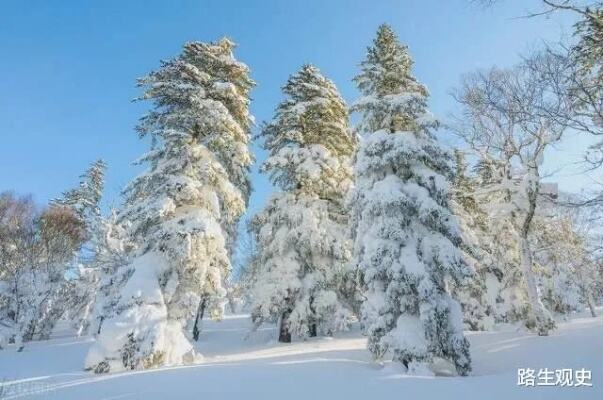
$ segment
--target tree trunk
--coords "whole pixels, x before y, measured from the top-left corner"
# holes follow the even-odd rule
[[[101,332],[102,325],[105,317],[103,316],[102,315],[99,319],[99,322],[97,331],[97,335],[99,335]]]
[[[309,336],[312,337],[316,337],[317,335],[317,326],[316,322],[310,322],[309,327]],[[313,295],[310,297],[309,306],[311,312],[312,318],[313,319],[315,319],[316,315],[316,313],[313,305],[314,299]]]
[[[83,334],[88,332],[90,328],[90,324],[89,317],[91,313],[92,303],[88,303],[85,308],[84,314],[82,320],[78,326],[77,335],[80,338]]]
[[[586,300],[592,317],[597,317],[596,311],[595,309],[594,300],[591,292],[589,290],[586,296]]]
[[[227,299],[228,305],[232,314],[237,314],[238,311],[236,307],[235,299],[232,293],[230,293],[226,295]]]
[[[547,336],[551,328],[554,327],[554,323],[548,314],[540,298],[534,275],[532,270],[533,262],[532,253],[528,239],[532,221],[535,214],[537,200],[539,180],[535,178],[531,186],[527,189],[528,207],[521,229],[520,235],[521,253],[521,267],[527,288],[531,312],[534,318],[537,332],[541,336]],[[538,174],[534,167],[533,173],[533,177],[537,178]]]
[[[540,298],[534,275],[532,271],[532,256],[529,244],[528,239],[522,236],[521,239],[521,266],[527,288],[531,312],[533,315],[535,322],[537,331],[540,336],[547,336],[550,328],[550,318],[548,317]]]
[[[23,343],[27,342],[32,341],[36,332],[36,326],[34,321],[29,321],[23,332],[21,336],[20,336]]]
[[[199,303],[197,310],[195,321],[192,333],[193,335],[193,340],[198,341],[201,329],[201,322],[203,318],[207,300],[206,298],[202,298]]]
[[[290,343],[291,341],[291,334],[289,331],[288,319],[291,312],[288,310],[284,312],[283,313],[280,320],[279,337],[278,341],[282,343]]]
[[[15,335],[14,342],[17,348],[17,352],[22,352],[24,349],[24,342],[21,333],[18,333]]]

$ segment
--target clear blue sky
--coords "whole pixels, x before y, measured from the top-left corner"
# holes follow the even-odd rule
[[[489,9],[478,8],[467,0],[308,0],[304,1],[262,0],[116,1],[41,1],[3,0],[0,6],[0,189],[33,194],[39,202],[44,202],[77,183],[77,176],[94,160],[102,156],[109,164],[105,205],[119,205],[119,191],[139,170],[130,164],[145,151],[146,145],[138,139],[132,128],[149,105],[129,101],[138,94],[134,80],[158,66],[159,60],[176,56],[185,40],[213,41],[227,35],[239,44],[236,56],[248,64],[258,85],[253,92],[252,111],[258,122],[270,119],[275,106],[281,97],[280,88],[288,76],[306,62],[314,63],[337,84],[345,99],[352,102],[358,95],[351,81],[378,25],[386,21],[393,26],[402,41],[408,44],[415,61],[415,75],[431,89],[431,109],[444,118],[455,106],[448,93],[457,84],[462,73],[491,65],[509,66],[518,60],[518,54],[527,51],[541,40],[553,40],[572,31],[569,17],[523,19],[518,17],[541,6],[538,0],[507,0]],[[552,168],[573,162],[582,152],[583,140],[571,140],[546,164]],[[252,210],[260,208],[270,190],[265,178],[254,172],[255,192],[252,199]],[[559,176],[563,189],[578,190],[587,181],[565,170]]]

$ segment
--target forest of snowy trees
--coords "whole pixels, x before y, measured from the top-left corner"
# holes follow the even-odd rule
[[[596,306],[603,304],[603,188],[595,186],[582,196],[558,191],[542,169],[545,153],[569,133],[603,137],[603,6],[588,8],[546,1],[550,12],[573,12],[580,17],[571,43],[534,50],[513,67],[468,72],[453,93],[459,111],[446,122],[429,112],[429,91],[414,74],[412,54],[390,26],[381,24],[354,74],[359,97],[347,105],[334,83],[314,65],[305,64],[282,85],[282,97],[271,120],[256,125],[249,109],[254,82],[249,67],[235,57],[236,44],[226,37],[215,42],[187,42],[178,54],[138,80],[139,100],[150,106],[134,130],[150,147],[136,162],[146,169],[123,189],[121,205],[107,211],[100,207],[107,164],[98,159],[81,176],[80,184],[42,208],[29,197],[8,192],[0,193],[0,350],[13,343],[20,352],[32,341],[48,339],[58,323],[68,322],[78,334],[96,338],[82,364],[86,370],[102,373],[202,362],[197,346],[205,317],[220,320],[230,311],[250,313],[254,329],[275,323],[279,342],[287,343],[319,336],[331,336],[357,322],[368,339],[368,350],[375,361],[394,360],[412,375],[432,370],[435,363],[447,365],[460,376],[471,373],[470,348],[463,331],[491,330],[502,324],[518,324],[538,335],[547,336],[560,320],[581,309],[596,317]],[[245,216],[253,186],[249,174],[255,159],[250,147],[254,139],[268,153],[260,168],[276,189],[260,212]],[[586,166],[594,171],[603,167],[603,139],[583,151]]]

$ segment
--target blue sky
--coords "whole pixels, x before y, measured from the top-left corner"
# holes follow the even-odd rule
[[[477,7],[468,0],[309,0],[303,1],[251,0],[95,1],[36,1],[4,0],[0,6],[0,189],[33,194],[39,202],[44,202],[77,183],[77,176],[94,160],[102,156],[109,164],[105,206],[118,205],[120,189],[140,170],[130,164],[145,151],[146,144],[138,139],[132,127],[150,105],[130,102],[138,93],[134,80],[157,67],[160,60],[177,55],[183,42],[191,40],[213,41],[227,35],[239,44],[235,56],[248,64],[258,85],[253,92],[252,111],[258,122],[268,120],[281,97],[280,87],[303,63],[312,62],[335,82],[346,100],[353,101],[358,95],[351,81],[378,25],[384,21],[392,25],[415,59],[415,75],[430,88],[431,96],[430,106],[437,115],[445,118],[456,106],[448,94],[464,72],[493,65],[511,66],[521,54],[545,40],[555,40],[571,33],[571,17],[559,15],[549,18],[516,18],[540,8],[539,0],[506,0],[488,9]],[[571,138],[551,153],[546,165],[550,170],[571,164],[579,159],[587,138]],[[553,180],[559,180],[563,189],[577,191],[589,183],[587,177],[565,167]],[[251,206],[252,212],[261,207],[271,189],[266,180],[254,171],[254,193]],[[263,154],[255,147],[260,162]]]

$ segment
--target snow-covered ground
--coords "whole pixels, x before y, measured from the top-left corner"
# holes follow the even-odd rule
[[[568,322],[561,322],[558,329],[549,337],[541,337],[515,330],[469,334],[474,372],[467,378],[404,376],[396,365],[379,366],[372,363],[365,347],[365,340],[355,330],[331,339],[325,338],[290,344],[274,344],[275,329],[264,329],[249,335],[250,322],[248,316],[231,316],[221,322],[206,321],[199,349],[205,356],[204,362],[197,365],[118,374],[96,375],[82,370],[83,361],[92,339],[76,339],[65,335],[45,342],[31,343],[19,354],[12,347],[0,352],[0,399],[20,398],[73,400],[94,399],[158,400],[195,399],[301,399],[308,400],[331,399],[383,399],[387,398],[426,399],[603,399],[603,317],[593,318],[579,316]],[[537,371],[546,367],[552,370],[566,368],[592,370],[593,387],[517,387],[517,368],[532,368]]]

